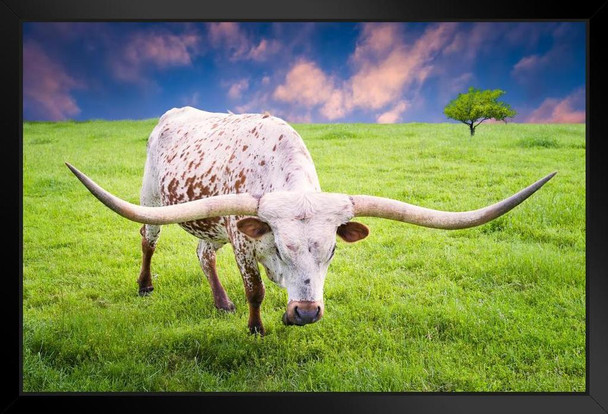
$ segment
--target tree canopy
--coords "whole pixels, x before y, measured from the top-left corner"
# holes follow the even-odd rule
[[[516,115],[516,111],[511,109],[510,105],[504,102],[498,101],[506,92],[498,89],[492,90],[482,90],[470,87],[467,93],[461,93],[454,99],[448,103],[444,109],[444,113],[447,117],[464,123],[469,126],[471,136],[475,135],[475,128],[487,119],[494,119],[499,121],[503,121]]]

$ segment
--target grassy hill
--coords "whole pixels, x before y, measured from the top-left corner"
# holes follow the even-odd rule
[[[62,163],[69,161],[110,191],[132,202],[138,202],[148,136],[156,121],[25,123],[23,142],[23,388],[25,392],[60,391],[585,391],[585,125],[492,124],[479,126],[475,138],[460,124],[373,125],[369,124],[294,125],[311,152],[324,191],[384,196],[431,208],[456,211],[479,208],[504,198],[557,169],[558,175],[518,208],[485,226],[456,231],[437,230],[373,218],[357,219],[371,228],[370,237],[351,246],[340,241],[325,284],[325,317],[318,323],[303,327],[284,326],[280,321],[286,305],[286,292],[264,277],[267,291],[261,314],[268,334],[262,338],[247,334],[248,311],[242,283],[230,245],[217,252],[220,278],[237,309],[235,314],[223,314],[214,309],[211,291],[195,257],[196,239],[175,225],[164,226],[153,262],[155,290],[151,297],[138,297],[136,280],[141,260],[139,225],[119,217],[96,201]]]

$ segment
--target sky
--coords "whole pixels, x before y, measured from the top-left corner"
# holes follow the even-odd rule
[[[235,22],[43,22],[28,22],[23,25],[23,114],[26,121],[147,119],[159,117],[170,108],[189,106],[212,112],[261,113],[267,111],[292,123],[359,123],[450,122],[442,112],[445,105],[470,87],[505,90],[506,94],[500,98],[518,112],[512,122],[531,123],[585,123],[586,30],[584,22],[443,22],[439,23]]]

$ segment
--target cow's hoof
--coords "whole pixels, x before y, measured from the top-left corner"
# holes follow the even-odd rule
[[[148,286],[139,289],[139,296],[146,296],[150,295],[154,288],[153,286]]]
[[[264,325],[252,325],[254,326],[249,326],[249,330],[250,334],[255,335],[265,336],[265,330],[263,326]]]
[[[218,310],[230,313],[234,313],[236,309],[235,305],[231,301],[227,301],[227,303],[220,304],[216,304],[216,307]]]

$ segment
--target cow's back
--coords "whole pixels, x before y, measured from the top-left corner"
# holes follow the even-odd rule
[[[262,196],[265,192],[296,189],[304,191],[320,191],[317,175],[309,153],[297,132],[282,120],[265,114],[249,114],[237,115],[206,112],[187,107],[168,111],[163,115],[149,138],[146,174],[151,174],[162,205],[176,204],[216,195],[247,192],[255,196]],[[226,218],[220,217],[181,225],[197,237],[212,239],[225,239]]]

